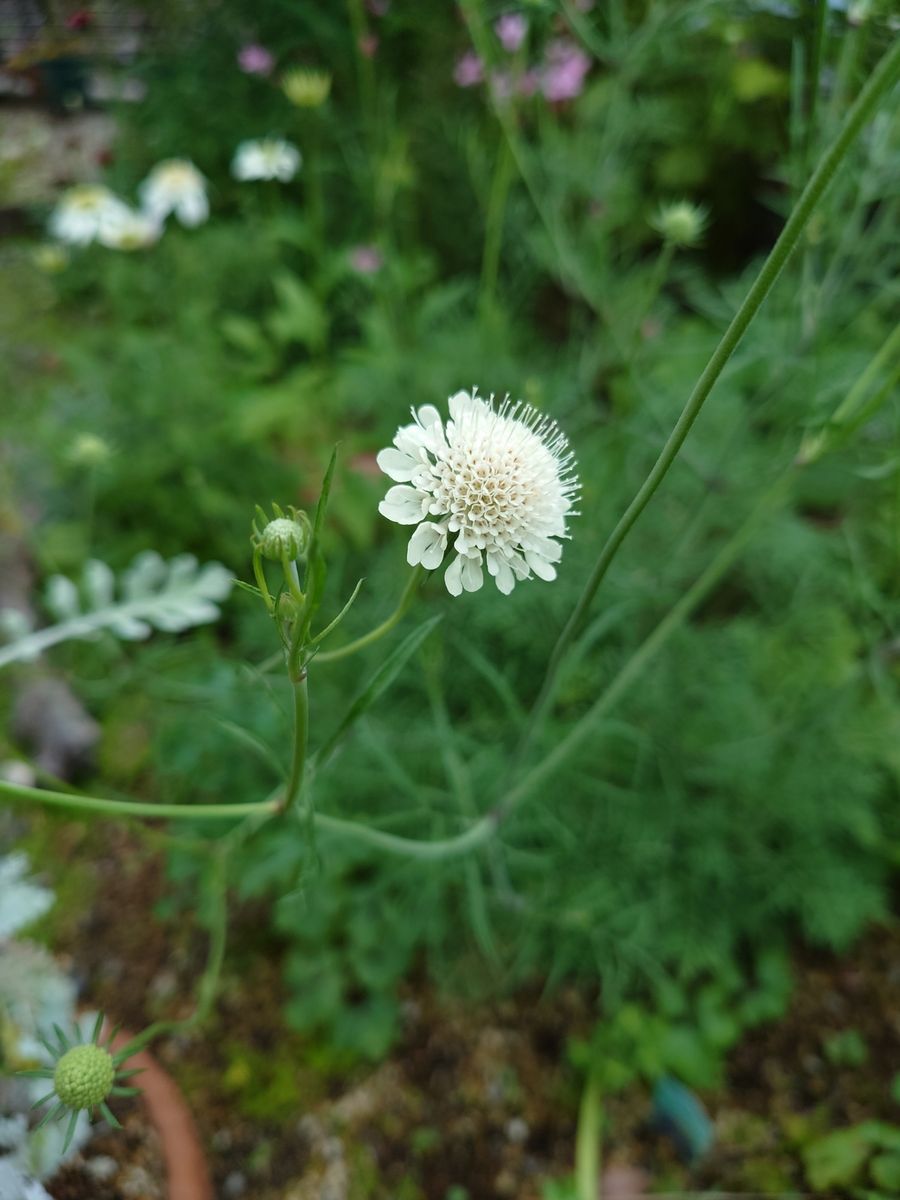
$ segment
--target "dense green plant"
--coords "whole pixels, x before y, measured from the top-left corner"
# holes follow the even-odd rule
[[[838,948],[886,911],[897,843],[896,575],[898,514],[897,408],[880,407],[897,372],[890,354],[896,203],[888,194],[898,127],[885,110],[868,126],[696,424],[680,460],[608,574],[603,602],[565,659],[544,728],[529,726],[527,712],[539,693],[548,630],[562,628],[596,557],[598,537],[623,511],[757,272],[756,252],[768,245],[886,38],[884,24],[829,17],[827,59],[837,66],[831,94],[811,69],[807,30],[788,18],[718,4],[613,6],[617,19],[533,5],[532,52],[565,29],[597,58],[583,96],[570,106],[493,104],[488,92],[459,94],[451,79],[454,56],[491,36],[483,5],[464,4],[465,23],[396,3],[382,22],[373,113],[358,102],[372,82],[340,19],[305,8],[302,30],[273,8],[260,11],[258,34],[286,63],[309,60],[334,71],[333,93],[314,133],[271,82],[239,76],[232,67],[247,15],[236,3],[161,65],[148,62],[149,101],[128,115],[113,178],[131,187],[159,155],[183,152],[183,111],[199,113],[189,150],[219,186],[219,219],[196,231],[175,230],[136,264],[91,247],[51,286],[18,260],[16,269],[45,300],[42,341],[57,355],[14,401],[11,425],[33,443],[11,470],[18,491],[49,446],[36,486],[46,519],[33,545],[41,568],[74,570],[92,553],[121,567],[150,540],[166,555],[187,549],[245,574],[247,512],[270,497],[310,505],[332,441],[343,442],[323,544],[330,567],[327,600],[340,607],[364,569],[369,577],[345,624],[348,639],[385,618],[400,591],[401,549],[378,524],[370,458],[409,407],[479,379],[554,410],[579,450],[584,512],[555,587],[460,607],[426,588],[419,619],[442,616],[412,671],[394,682],[390,705],[367,711],[333,773],[316,777],[318,811],[416,838],[449,838],[482,814],[515,770],[560,746],[678,597],[691,587],[803,445],[802,460],[760,529],[613,712],[605,713],[545,789],[506,817],[501,836],[463,863],[409,863],[320,829],[313,847],[292,824],[264,825],[233,850],[237,896],[271,898],[273,943],[283,952],[290,1021],[361,1054],[382,1053],[397,1028],[396,983],[416,964],[459,986],[473,952],[489,957],[486,985],[501,987],[526,977],[602,979],[605,1003],[728,976],[752,949],[779,947],[796,932]],[[222,641],[120,658],[113,680],[98,648],[69,647],[61,657],[113,719],[120,702],[152,700],[152,798],[170,804],[250,803],[284,770],[289,686],[260,664],[272,650],[265,616],[246,595],[232,605]],[[255,206],[226,175],[234,143],[262,124],[310,141],[304,182]],[[699,251],[660,246],[650,223],[660,203],[685,189],[711,209],[710,234]],[[379,659],[321,665],[315,682],[323,735]],[[57,438],[60,424],[101,437],[112,453],[90,464]],[[366,277],[349,268],[350,247],[373,238],[385,260]],[[185,884],[206,870],[202,859],[174,850],[171,868]],[[328,195],[323,227],[314,225],[314,187]],[[223,731],[233,731],[238,765],[220,753]],[[869,418],[853,443],[839,445],[861,415]],[[852,411],[834,416],[865,379]],[[401,60],[417,69],[390,83]]]

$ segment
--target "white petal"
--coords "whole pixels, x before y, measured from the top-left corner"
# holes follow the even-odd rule
[[[481,554],[476,557],[465,557],[462,561],[461,579],[464,590],[474,592],[480,589],[483,583],[483,573],[481,563]]]
[[[409,482],[420,463],[409,455],[392,448],[388,448],[380,451],[376,457],[377,464],[381,470],[391,478],[399,482]]]
[[[433,570],[440,566],[446,550],[447,542],[446,533],[437,525],[426,522],[418,526],[410,539],[407,550],[407,562],[413,566],[420,564],[428,570]]]
[[[437,408],[431,405],[423,405],[417,411],[417,417],[419,422],[423,427],[428,428],[436,423],[440,424],[442,420],[441,416]]]
[[[176,208],[177,215],[182,224],[188,227],[195,227],[205,222],[209,214],[209,206],[207,198],[203,190],[198,189],[182,196]]]
[[[515,586],[515,576],[509,563],[502,555],[488,554],[487,559],[488,572],[495,578],[496,585],[502,594],[510,594]]]
[[[454,596],[460,595],[463,589],[461,575],[463,560],[461,557],[457,556],[446,570],[444,577],[445,584],[449,593]]]
[[[542,579],[546,581],[551,581],[555,579],[557,575],[555,567],[539,555],[528,550],[525,550],[525,559],[529,567]]]
[[[424,512],[423,501],[429,498],[411,487],[398,485],[389,489],[384,499],[379,505],[379,512],[388,519],[400,524],[415,524],[422,519]]]
[[[468,412],[479,405],[481,402],[466,391],[460,391],[449,398],[449,407],[451,415],[454,421],[458,421]]]
[[[560,562],[562,553],[562,546],[549,538],[533,535],[523,539],[525,551],[531,552],[552,563]]]
[[[417,425],[410,425],[399,428],[393,440],[395,446],[403,453],[415,458],[424,446],[426,442],[426,432]]]

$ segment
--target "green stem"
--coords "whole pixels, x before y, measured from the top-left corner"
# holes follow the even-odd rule
[[[881,372],[900,353],[900,325],[898,323],[832,415],[826,426],[821,430],[804,438],[797,459],[797,466],[805,466],[817,461],[825,452],[833,447],[837,439],[852,432],[858,425],[872,416],[877,404],[883,403],[889,396],[896,381],[898,367],[896,363],[883,388],[868,403],[864,402],[867,393]]]
[[[319,663],[339,660],[367,647],[392,630],[400,621],[410,606],[424,577],[424,568],[416,566],[409,577],[394,612],[383,622],[368,633],[342,647],[329,651],[324,651],[316,655],[315,662]]]
[[[283,806],[281,799],[270,799],[246,803],[197,805],[147,803],[135,801],[109,799],[80,794],[25,787],[0,779],[0,795],[14,801],[21,801],[111,817],[115,816],[193,820],[230,820],[255,814],[280,812]]]
[[[217,990],[225,953],[227,934],[227,850],[223,848],[217,852],[214,859],[213,896],[215,903],[210,929],[210,941],[205,969],[197,985],[197,1000],[194,1012],[185,1019],[154,1022],[131,1040],[126,1046],[114,1053],[117,1064],[122,1063],[140,1051],[158,1036],[186,1031],[204,1022],[210,1014]]]
[[[852,107],[838,136],[815,170],[744,301],[728,327],[704,370],[650,472],[605,543],[580,597],[551,654],[544,680],[524,736],[526,740],[532,736],[550,703],[557,674],[567,650],[580,629],[589,607],[618,550],[669,470],[713,387],[787,261],[812,213],[834,176],[845,155],[900,73],[900,38],[885,54]]]
[[[380,850],[423,861],[445,860],[474,850],[494,836],[501,823],[540,784],[551,779],[567,757],[583,743],[600,717],[604,716],[637,679],[666,642],[705,597],[756,530],[761,518],[776,506],[792,473],[788,468],[763,497],[745,522],[722,548],[697,581],[661,621],[614,678],[608,687],[572,730],[532,771],[501,798],[496,807],[456,837],[430,841],[402,837],[355,822],[314,812],[312,819],[318,829],[359,840]],[[211,806],[166,806],[105,800],[26,788],[0,781],[0,796],[115,815],[229,818],[233,816],[276,813],[284,807],[277,797],[250,804]]]
[[[539,785],[551,781],[566,759],[581,746],[594,729],[598,720],[605,716],[642,673],[668,639],[685,621],[733,562],[739,552],[754,533],[760,521],[777,507],[787,490],[794,468],[788,466],[764,494],[747,519],[732,536],[696,581],[680,598],[625,664],[600,696],[565,737],[558,741],[550,752],[504,795],[496,810],[502,819],[515,808]]]
[[[499,151],[488,200],[485,224],[485,237],[483,253],[479,304],[483,314],[489,312],[492,306],[496,289],[503,235],[504,215],[514,169],[514,161],[507,141],[504,136]]]
[[[308,741],[308,728],[309,714],[307,676],[305,670],[300,678],[294,685],[294,725],[292,759],[290,771],[284,799],[284,807],[287,812],[298,804],[302,796]]]
[[[575,1165],[575,1188],[577,1200],[598,1200],[600,1180],[600,1150],[603,1110],[601,1089],[595,1077],[590,1075],[585,1085],[579,1110],[576,1138]]]

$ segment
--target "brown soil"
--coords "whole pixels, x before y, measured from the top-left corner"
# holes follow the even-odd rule
[[[200,1033],[157,1041],[153,1055],[181,1084],[207,1150],[216,1197],[261,1200],[505,1200],[540,1200],[542,1181],[571,1170],[579,1079],[567,1063],[567,1040],[589,1031],[595,1010],[591,999],[573,990],[525,994],[486,1005],[438,998],[427,985],[410,986],[404,999],[404,1034],[389,1059],[377,1067],[340,1068],[324,1049],[282,1028],[283,994],[276,948],[265,943],[258,914],[238,914],[215,1020]],[[716,1124],[717,1146],[707,1161],[692,1171],[679,1162],[672,1144],[649,1133],[650,1091],[638,1086],[611,1100],[604,1158],[616,1168],[641,1168],[652,1187],[679,1190],[707,1187],[739,1193],[805,1190],[800,1154],[803,1136],[869,1118],[900,1121],[900,1106],[889,1093],[900,1059],[900,928],[875,930],[849,956],[797,955],[797,989],[785,1018],[748,1035],[730,1058],[725,1088],[703,1098]],[[205,936],[188,920],[164,922],[152,912],[166,889],[162,860],[128,832],[108,830],[99,856],[93,830],[95,900],[88,913],[67,932],[69,955],[84,979],[84,1000],[136,1029],[162,1017],[185,1016],[192,1010],[191,988],[205,956]],[[138,1104],[120,1107],[125,1133],[99,1131],[80,1157],[47,1185],[56,1200],[153,1200],[162,1194],[163,1160]],[[842,1061],[832,1035],[856,1030],[865,1045],[865,1063]],[[108,1176],[99,1182],[89,1164],[99,1158]],[[643,1187],[638,1174],[630,1172],[631,1188]]]

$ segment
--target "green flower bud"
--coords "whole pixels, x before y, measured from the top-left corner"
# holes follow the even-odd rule
[[[295,559],[301,556],[306,547],[306,530],[297,521],[287,518],[276,518],[265,526],[260,537],[260,547],[266,558],[279,562],[284,554],[290,559]]]
[[[699,243],[705,230],[708,219],[707,211],[701,206],[692,204],[684,199],[673,203],[661,205],[658,211],[650,220],[650,225],[666,241],[677,247],[691,247]]]
[[[56,1064],[53,1079],[53,1086],[58,1099],[71,1110],[89,1109],[102,1104],[112,1091],[115,1078],[115,1066],[111,1054],[105,1049],[92,1042],[75,1046],[65,1052]]]

